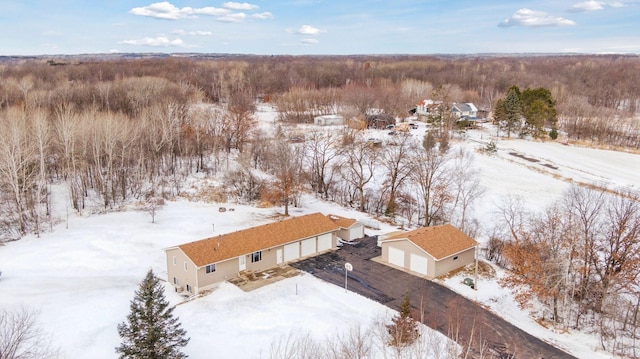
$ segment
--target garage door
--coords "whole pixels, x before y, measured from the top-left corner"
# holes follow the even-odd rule
[[[302,241],[301,244],[301,256],[304,257],[311,255],[315,253],[316,253],[316,237],[308,239]]]
[[[393,247],[389,247],[388,251],[389,263],[404,268],[405,264],[404,263],[404,252],[402,249],[398,249]]]
[[[331,249],[332,245],[332,234],[326,234],[318,237],[317,249],[318,251],[319,252]]]
[[[299,258],[300,256],[299,248],[300,246],[299,242],[294,243],[290,244],[284,246],[284,261],[287,262],[294,260]]]
[[[427,264],[428,262],[426,257],[420,256],[413,253],[411,253],[410,258],[410,270],[421,274],[426,275],[427,273]]]

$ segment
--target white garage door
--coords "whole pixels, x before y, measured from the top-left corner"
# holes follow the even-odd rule
[[[328,233],[330,234],[325,234],[318,237],[317,249],[318,251],[319,252],[331,249],[332,245],[332,234]]]
[[[300,246],[299,242],[294,242],[296,243],[289,244],[284,246],[284,261],[286,262],[294,260],[299,258],[300,257],[299,246]]]
[[[420,256],[413,253],[411,253],[410,258],[410,270],[421,274],[426,275],[427,273],[427,264],[428,262],[426,257]]]
[[[316,237],[308,239],[302,241],[301,244],[301,256],[304,257],[314,254],[316,251]]]
[[[404,268],[405,264],[404,263],[404,252],[402,249],[398,249],[393,247],[389,247],[388,252],[389,263]]]

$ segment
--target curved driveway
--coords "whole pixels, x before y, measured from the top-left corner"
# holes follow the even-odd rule
[[[479,354],[478,337],[492,350],[494,357],[507,359],[518,358],[534,359],[543,358],[575,358],[563,351],[523,331],[482,307],[447,288],[433,282],[384,265],[371,260],[381,254],[374,237],[368,237],[354,245],[345,245],[339,250],[304,260],[290,265],[336,285],[344,286],[344,263],[349,262],[354,266],[353,271],[348,273],[348,289],[397,310],[405,293],[409,293],[413,309],[419,314],[422,305],[424,323],[463,344],[469,343],[469,338],[473,332],[474,342],[471,349],[472,353]]]

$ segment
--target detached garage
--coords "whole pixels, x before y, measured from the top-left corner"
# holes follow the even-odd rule
[[[337,225],[341,228],[339,230],[337,233],[337,237],[345,241],[352,241],[364,237],[364,224],[354,219],[342,217],[337,215],[330,214],[328,217],[330,219]]]
[[[422,276],[437,277],[474,262],[477,242],[450,224],[440,226],[424,227],[412,231],[394,234],[382,240],[382,262],[401,269],[409,271]]]

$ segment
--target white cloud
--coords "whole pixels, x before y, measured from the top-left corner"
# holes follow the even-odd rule
[[[314,45],[319,43],[320,42],[316,39],[310,38],[305,38],[307,39],[303,39],[300,41],[302,44],[309,45]]]
[[[171,40],[164,36],[159,36],[155,38],[151,38],[147,37],[143,39],[137,40],[125,40],[118,43],[129,45],[147,46],[158,47],[167,47],[171,46],[180,47],[185,47],[184,41],[178,38]]]
[[[253,14],[252,13],[251,18],[253,18],[261,20],[269,19],[273,18],[273,17],[272,13],[268,12],[264,12],[262,13]]]
[[[602,10],[607,7],[616,8],[627,7],[628,5],[624,3],[619,1],[610,2],[606,2],[591,0],[586,1],[574,4],[568,11],[571,12],[584,12]]]
[[[313,36],[320,34],[321,32],[325,32],[325,31],[314,27],[309,25],[303,25],[297,31],[298,34],[309,35],[315,35]]]
[[[608,3],[609,6],[616,8],[627,7],[627,5],[621,2],[611,2],[613,3]]]
[[[209,36],[213,35],[213,33],[209,31],[187,31],[183,30],[179,29],[181,30],[173,30],[171,33],[179,35],[201,36]]]
[[[222,17],[218,17],[216,20],[223,22],[238,23],[243,22],[247,16],[246,14],[239,12],[241,13],[237,13],[229,14],[227,15]]]
[[[170,20],[175,20],[187,18],[195,18],[197,14],[216,16],[223,16],[229,13],[229,10],[225,9],[211,7],[197,8],[193,8],[189,7],[179,8],[170,3],[165,1],[151,4],[147,6],[134,8],[129,11],[133,15],[153,17],[156,18]]]
[[[544,12],[522,8],[517,11],[510,17],[497,25],[500,27],[512,27],[516,26],[529,27],[549,27],[570,26],[577,25],[574,21],[560,17],[553,16]]]
[[[235,10],[241,10],[250,11],[255,10],[259,8],[259,6],[247,3],[227,2],[226,1],[223,5],[224,8]]]
[[[606,4],[603,2],[592,0],[574,4],[569,10],[571,12],[585,12],[590,11],[603,10]]]

